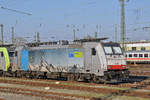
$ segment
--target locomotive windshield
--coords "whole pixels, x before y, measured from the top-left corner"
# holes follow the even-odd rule
[[[122,54],[121,48],[119,47],[113,47],[113,50],[115,54]]]
[[[122,54],[122,51],[120,47],[114,46],[104,46],[104,50],[107,55],[108,55],[111,54],[109,55],[114,54]]]
[[[108,54],[113,54],[112,48],[110,47],[104,47],[105,53]]]

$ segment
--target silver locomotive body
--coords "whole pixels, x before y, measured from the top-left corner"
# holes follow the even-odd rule
[[[60,72],[79,73],[89,73],[94,74],[98,76],[104,76],[104,70],[107,70],[107,63],[105,54],[101,43],[95,42],[87,42],[83,43],[74,44],[66,45],[57,45],[45,46],[31,47],[27,50],[29,50],[29,69],[32,70],[36,70],[34,71],[40,70],[50,72]],[[43,68],[44,67],[46,68]]]
[[[54,44],[50,42],[42,43],[38,44],[38,43],[27,44],[26,46],[17,47],[16,46],[14,50],[8,50],[10,57],[11,67],[10,67],[13,72],[10,73],[14,76],[23,77],[50,78],[55,79],[64,78],[68,80],[75,80],[79,81],[80,80],[85,81],[85,80],[97,82],[95,83],[110,81],[116,80],[114,81],[122,80],[123,78],[127,78],[129,75],[124,55],[118,43],[114,43],[110,42],[108,43],[104,43],[99,40],[93,40],[87,41],[83,40],[81,41],[75,41],[74,43],[70,44],[66,41],[65,44],[57,43]]]

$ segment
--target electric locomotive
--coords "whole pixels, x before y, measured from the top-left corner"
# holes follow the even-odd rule
[[[22,77],[37,78],[61,79],[67,80],[82,81],[97,82],[95,83],[106,82],[120,81],[125,78],[128,78],[129,74],[126,63],[124,55],[121,49],[119,44],[117,43],[108,42],[108,44],[100,41],[106,38],[100,39],[102,38],[99,39],[86,39],[76,40],[71,44],[67,41],[52,42],[38,43],[32,43],[26,44],[26,46],[17,47],[12,51],[8,51],[9,55],[13,55],[9,58],[11,58],[11,63],[12,63],[10,68],[11,70],[10,72],[12,76]]]

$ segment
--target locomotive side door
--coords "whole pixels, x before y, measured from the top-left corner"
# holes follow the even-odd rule
[[[91,49],[86,47],[84,50],[84,60],[85,72],[86,72],[89,73],[87,72],[91,73],[92,67],[92,62]]]
[[[102,66],[101,67],[102,64],[99,57],[99,52],[98,54],[97,48],[96,48],[98,43],[97,43],[88,42],[84,44],[84,58],[85,72],[87,73],[91,73],[95,74],[99,76],[103,76],[104,74]]]
[[[95,47],[91,48],[92,64],[92,72],[95,74],[99,76],[103,76],[104,75],[102,67],[102,63],[99,61],[102,59],[99,59],[98,50],[97,52],[96,47]]]

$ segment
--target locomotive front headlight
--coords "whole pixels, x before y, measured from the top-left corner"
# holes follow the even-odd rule
[[[113,67],[109,65],[108,64],[107,68],[110,69]]]
[[[124,65],[120,67],[124,68],[122,69],[126,69],[126,65]]]

